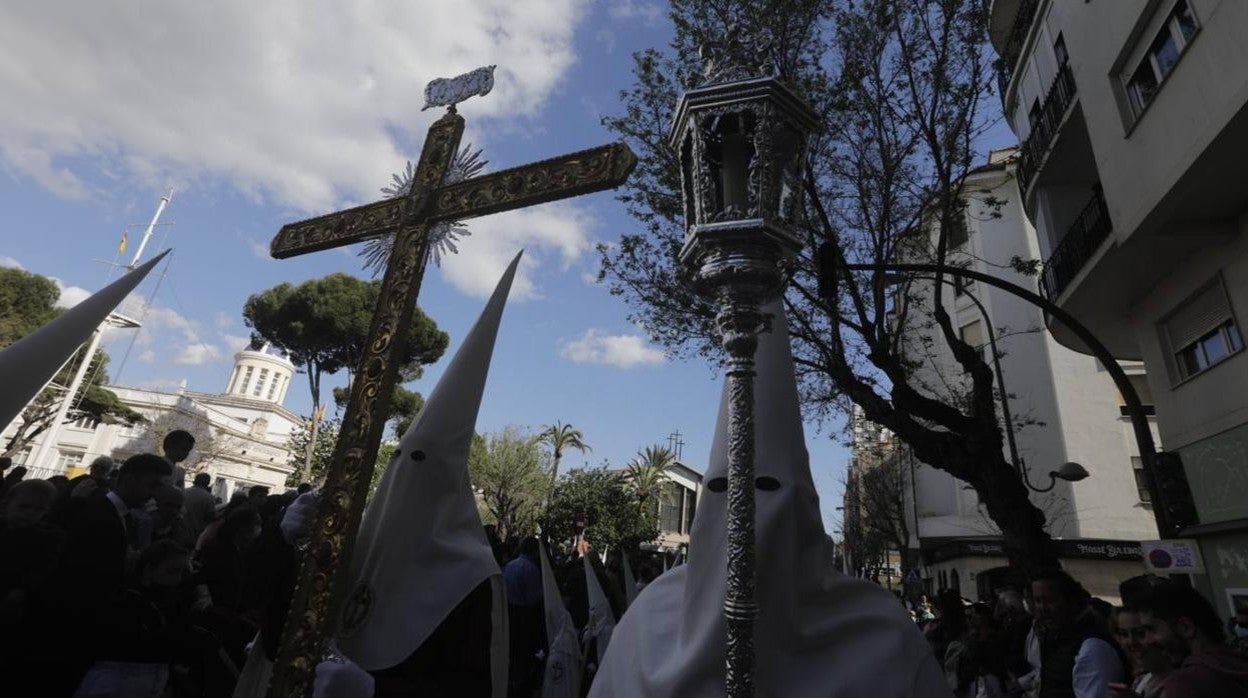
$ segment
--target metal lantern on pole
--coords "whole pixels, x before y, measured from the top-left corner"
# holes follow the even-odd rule
[[[779,296],[787,279],[786,266],[802,247],[792,223],[796,215],[808,136],[819,127],[818,115],[778,75],[768,62],[767,49],[741,41],[733,33],[721,45],[706,47],[703,85],[687,92],[679,102],[668,142],[680,157],[686,236],[680,257],[698,293],[714,300],[718,307],[716,322],[726,354],[730,396],[728,504],[727,596],[723,604],[727,625],[727,695],[734,697],[754,695],[753,623],[759,612],[755,598],[755,527],[753,377],[757,337],[765,322],[760,306]]]

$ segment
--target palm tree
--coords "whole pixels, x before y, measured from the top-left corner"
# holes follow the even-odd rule
[[[668,478],[667,474],[677,461],[674,453],[666,447],[655,445],[644,448],[627,466],[626,476],[637,499],[639,511],[643,511],[648,501],[657,500],[661,492],[661,488]]]
[[[560,461],[562,457],[564,449],[569,448],[577,449],[583,453],[593,449],[584,442],[583,433],[569,424],[558,422],[554,425],[547,425],[543,431],[537,436],[539,442],[549,444],[553,450],[553,464],[551,478],[552,487],[557,479]]]

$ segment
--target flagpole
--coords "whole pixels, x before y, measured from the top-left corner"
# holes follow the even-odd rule
[[[36,467],[52,467],[45,463],[53,446],[59,441],[60,429],[68,414],[69,409],[74,403],[99,345],[103,330],[114,317],[118,317],[118,325],[123,326],[138,326],[133,320],[121,318],[114,313],[110,313],[108,318],[96,328],[86,346],[86,351],[70,384],[58,407],[55,417],[46,430],[31,464]],[[161,215],[170,201],[173,191],[172,186],[161,199],[153,217],[147,227],[128,269],[133,270],[138,266],[142,254]]]
[[[161,198],[157,208],[152,218],[144,232],[134,256],[128,268],[132,270],[136,267],[159,219],[171,199],[174,189],[170,187],[165,196]]]

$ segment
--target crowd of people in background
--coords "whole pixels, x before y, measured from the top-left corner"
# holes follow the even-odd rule
[[[259,485],[237,493],[225,503],[213,495],[209,476],[200,472],[187,486],[181,465],[195,445],[189,433],[175,430],[164,439],[163,455],[138,454],[119,464],[100,457],[78,478],[26,479],[23,467],[0,461],[0,669],[7,695],[70,696],[229,696],[253,642],[273,658],[295,574],[300,535],[305,535],[316,496],[308,484],[279,494]],[[1119,608],[1092,597],[1067,573],[1056,570],[1034,575],[1026,589],[1001,590],[990,603],[971,603],[951,589],[905,602],[958,698],[1242,698],[1248,695],[1248,608],[1224,623],[1208,600],[1184,581],[1145,576],[1123,586]],[[509,615],[510,666],[509,695],[531,697],[541,684],[546,640],[543,585],[537,538],[502,543],[486,528],[501,568]],[[570,551],[548,548],[563,603],[582,632],[588,621],[584,556],[607,596],[617,619],[624,613],[627,599],[619,552],[601,558],[584,543]],[[663,571],[658,557],[636,557],[637,587],[643,587]],[[589,686],[595,652],[587,645],[585,688]]]
[[[0,461],[6,473],[0,487],[0,674],[4,679],[4,696],[230,696],[251,642],[261,629],[280,622],[295,564],[294,542],[281,531],[283,515],[310,486],[274,495],[264,486],[251,487],[222,502],[212,494],[210,476],[200,472],[187,487],[182,463],[195,445],[191,433],[173,430],[163,441],[163,455],[137,454],[118,465],[105,456],[94,460],[86,473],[72,479],[59,475],[43,480],[25,478],[24,468]]]
[[[1074,577],[1058,569],[1034,574],[1025,594],[1015,589],[1000,590],[991,603],[972,603],[953,590],[940,590],[933,601],[924,593],[906,604],[944,669],[948,686],[957,698],[1242,698],[1248,695],[1248,609],[1223,624],[1211,603],[1186,582],[1158,577],[1141,577],[1121,589],[1123,605],[1117,607],[1091,596]]]

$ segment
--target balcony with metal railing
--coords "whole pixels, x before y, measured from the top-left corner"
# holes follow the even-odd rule
[[[1056,300],[1108,237],[1113,227],[1101,186],[1097,184],[1093,189],[1092,197],[1080,212],[1054,251],[1044,263],[1040,286],[1045,296],[1051,300]]]
[[[1069,62],[1062,64],[1049,89],[1039,110],[1039,114],[1034,117],[1030,133],[1020,149],[1018,176],[1021,191],[1025,193],[1029,190],[1045,156],[1051,148],[1060,128],[1077,94],[1076,85]]]
[[[1026,39],[1036,15],[1040,0],[996,0],[993,4],[990,21],[990,35],[1001,59],[998,69],[998,78],[1003,99],[1011,78],[1019,63]]]

